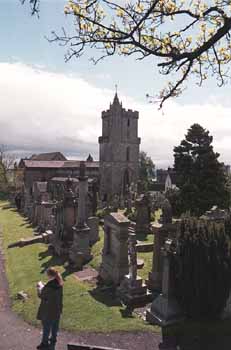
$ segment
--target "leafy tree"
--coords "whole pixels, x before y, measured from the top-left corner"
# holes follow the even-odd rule
[[[155,166],[151,158],[143,151],[141,151],[139,155],[139,179],[145,189],[148,189],[148,186],[151,180],[154,176]]]
[[[8,189],[9,182],[8,179],[8,171],[14,167],[15,160],[15,156],[11,154],[7,151],[7,147],[4,145],[0,145],[0,190],[5,191]]]
[[[224,172],[223,164],[218,161],[219,154],[214,152],[212,144],[213,137],[209,135],[209,131],[206,130],[198,124],[194,124],[190,128],[184,140],[182,140],[180,146],[174,148],[174,157],[175,161],[174,165],[177,175],[177,185],[180,189],[182,208],[182,212],[190,211],[192,213],[199,216],[214,205],[217,205],[222,208],[228,207],[229,203],[229,195],[226,183],[226,178]]]
[[[125,56],[135,55],[140,60],[156,56],[161,73],[170,77],[171,81],[167,83],[166,87],[159,93],[160,107],[166,99],[180,94],[184,84],[190,76],[195,76],[199,85],[209,76],[214,77],[219,85],[223,85],[228,79],[228,65],[231,59],[230,33],[231,25],[231,15],[230,0],[129,0],[125,2],[105,0],[68,0],[64,10],[67,15],[73,16],[73,33],[69,34],[64,29],[61,35],[54,32],[50,41],[56,41],[68,47],[66,61],[70,60],[73,56],[78,57],[85,53],[89,53],[88,48],[98,49],[99,55],[92,58],[95,63],[105,58],[117,54]],[[31,3],[33,13],[37,12],[39,0],[26,0]]]

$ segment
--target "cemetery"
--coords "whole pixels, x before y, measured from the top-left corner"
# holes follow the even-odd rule
[[[159,349],[190,349],[192,337],[200,338],[200,333],[227,332],[231,324],[230,292],[231,288],[231,218],[229,207],[218,208],[219,201],[212,206],[208,205],[203,213],[204,203],[200,212],[200,201],[195,209],[199,215],[175,215],[176,200],[168,194],[168,190],[177,191],[171,184],[167,173],[168,188],[162,192],[145,190],[139,180],[139,161],[138,112],[124,109],[116,93],[109,110],[102,112],[102,134],[99,138],[99,162],[95,162],[90,155],[86,161],[68,161],[58,153],[58,159],[46,159],[52,156],[47,155],[21,160],[16,171],[23,173],[22,180],[15,197],[9,201],[0,201],[0,220],[6,271],[13,310],[32,325],[39,325],[35,319],[38,302],[35,285],[49,267],[56,266],[65,280],[64,311],[61,323],[63,329],[76,332],[141,332],[163,334]],[[69,344],[68,349],[110,349],[107,347],[90,347],[86,344]],[[189,205],[185,200],[182,195],[181,207]],[[182,338],[189,341],[182,347]],[[119,350],[114,347],[109,350]]]

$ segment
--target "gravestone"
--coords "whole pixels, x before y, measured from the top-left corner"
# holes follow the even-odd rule
[[[112,213],[104,217],[104,245],[102,257],[102,262],[100,268],[99,274],[99,278],[106,284],[110,284],[119,285],[123,279],[128,273],[128,230],[130,222],[123,214],[119,213]]]
[[[37,209],[39,214],[37,220],[38,231],[41,232],[45,232],[46,230],[50,230],[54,231],[55,226],[54,223],[53,209],[55,205],[55,203],[49,199],[48,195],[47,197],[43,197],[47,199],[46,200],[42,200],[41,203],[37,203],[38,207]]]
[[[47,191],[47,182],[39,181],[37,181],[33,183],[33,199],[34,203],[32,209],[32,223],[40,229],[43,225],[43,213],[44,211],[42,207],[42,202],[45,201],[45,202],[49,201],[50,197],[48,192]]]
[[[55,226],[54,233],[52,241],[52,245],[57,255],[61,256],[62,255],[68,255],[71,246],[73,242],[73,227],[76,223],[77,207],[77,200],[76,195],[73,191],[73,183],[71,178],[67,178],[64,185],[63,199],[56,202],[53,208],[53,214],[55,217]]]
[[[156,223],[152,225],[152,231],[154,235],[153,251],[152,270],[149,274],[148,280],[146,281],[148,288],[154,292],[155,293],[160,293],[161,291],[162,286],[163,264],[163,255],[161,251],[165,241],[168,237],[172,238],[175,237],[177,230],[177,222],[172,222],[174,223],[168,223],[162,224]]]
[[[87,224],[90,229],[90,244],[91,246],[95,244],[99,239],[99,218],[97,217],[89,217],[87,220]]]
[[[158,297],[154,299],[149,310],[147,310],[146,317],[146,321],[152,324],[157,324],[164,327],[181,321],[184,319],[182,311],[175,297],[175,289],[173,271],[170,261],[171,261],[172,247],[172,240],[168,239],[165,243],[164,249],[162,250],[163,256],[163,268],[162,289],[162,293]]]
[[[141,195],[136,201],[135,206],[136,204],[136,214],[137,212],[136,219],[136,233],[139,234],[148,234],[150,230],[151,212],[150,203],[148,195]]]
[[[26,216],[30,217],[31,216],[32,208],[33,201],[32,194],[28,188],[24,188],[24,201],[23,212]]]
[[[151,290],[159,292],[161,291],[162,283],[162,259],[161,248],[163,247],[164,241],[166,237],[166,231],[161,230],[161,228],[155,231],[154,237],[153,254],[152,266],[152,270],[153,271],[149,272],[149,277],[147,281],[148,288]]]
[[[118,194],[114,194],[112,201],[112,208],[113,212],[117,212],[119,208],[120,205],[119,200],[120,202],[119,196]]]
[[[164,225],[173,223],[172,222],[172,207],[168,199],[165,199],[162,204],[161,209],[162,209],[161,222]]]
[[[90,245],[90,229],[87,224],[87,210],[86,206],[88,187],[88,179],[85,175],[85,162],[80,162],[80,166],[79,187],[78,210],[77,220],[76,224],[73,228],[73,243],[69,252],[69,256],[70,264],[73,268],[82,268],[83,264],[87,262],[92,258],[91,254]]]

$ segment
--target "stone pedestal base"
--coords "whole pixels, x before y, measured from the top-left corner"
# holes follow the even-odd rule
[[[109,255],[103,255],[103,260],[100,266],[99,275],[99,280],[103,283],[107,285],[111,285],[112,284],[116,286],[118,286],[119,285],[121,281],[128,272],[128,268],[127,264],[122,265],[118,266],[113,256]]]
[[[91,260],[92,256],[90,250],[90,230],[88,226],[79,227],[78,226],[74,227],[73,226],[74,238],[73,243],[71,249],[70,247],[69,255],[70,263],[73,267],[80,268],[84,265],[83,264]]]
[[[162,289],[162,273],[158,272],[151,272],[150,271],[148,280],[146,280],[146,284],[148,288],[149,289],[154,292],[158,292],[160,293]]]
[[[126,275],[124,279],[121,283],[120,285],[117,289],[117,295],[126,306],[131,308],[140,307],[145,305],[152,300],[152,294],[147,291],[147,286],[144,284],[142,279],[138,276],[136,280],[131,280],[130,276]]]
[[[180,307],[175,298],[171,297],[167,297],[162,294],[160,294],[152,303],[151,307],[148,311],[147,309],[146,317],[146,321],[150,323],[151,324],[156,324],[162,327],[177,323],[178,322],[182,321],[184,319],[182,311]]]

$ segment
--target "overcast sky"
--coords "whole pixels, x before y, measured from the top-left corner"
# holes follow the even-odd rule
[[[70,24],[62,15],[63,6],[65,2],[61,0],[50,0],[44,1],[45,6],[42,10],[40,19],[33,18],[29,15],[28,8],[22,7],[17,0],[2,0],[0,18],[2,29],[0,35],[1,44],[0,63],[0,143],[7,145],[15,152],[20,155],[46,151],[60,151],[69,157],[83,159],[90,153],[97,159],[98,155],[98,138],[101,134],[101,111],[107,109],[114,96],[115,90],[114,86],[118,83],[119,97],[124,107],[136,110],[140,112],[139,127],[139,135],[141,139],[141,149],[145,151],[151,156],[158,167],[165,167],[173,163],[173,147],[179,144],[190,126],[196,122],[207,128],[214,137],[214,149],[221,154],[220,160],[231,163],[230,148],[231,122],[230,124],[231,112],[230,85],[222,89],[215,88],[215,83],[209,82],[204,88],[200,89],[193,84],[189,84],[188,88],[180,98],[166,103],[163,111],[158,111],[157,105],[149,104],[145,97],[146,93],[158,92],[164,82],[154,68],[154,62],[137,63],[132,59],[112,58],[94,67],[86,57],[65,64],[63,58],[66,49],[48,43],[44,37],[53,29],[59,30],[63,23],[71,28]]]

